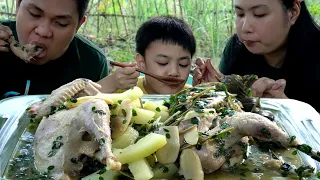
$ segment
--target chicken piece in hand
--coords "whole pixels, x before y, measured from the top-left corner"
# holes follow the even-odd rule
[[[47,172],[55,179],[64,179],[68,180],[72,177],[77,175],[83,167],[83,163],[78,158],[83,154],[93,158],[95,152],[100,149],[103,157],[101,163],[107,165],[108,169],[115,170],[121,170],[121,163],[113,156],[111,149],[110,113],[108,105],[104,100],[98,99],[91,99],[70,110],[61,110],[48,117],[44,117],[37,128],[35,135],[34,153],[35,161],[35,166],[38,171],[42,173]],[[91,136],[91,141],[85,141],[81,138],[87,133]]]

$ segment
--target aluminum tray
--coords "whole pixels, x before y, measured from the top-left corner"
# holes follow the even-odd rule
[[[278,124],[291,135],[295,135],[299,142],[308,144],[316,150],[320,150],[320,132],[316,129],[320,129],[320,116],[318,112],[308,104],[299,101],[287,99],[261,99],[262,108],[270,110],[275,113],[275,118]],[[15,147],[18,141],[29,122],[29,118],[26,116],[25,111],[30,105],[47,97],[47,95],[31,95],[27,96],[21,96],[10,98],[0,101],[0,118],[6,119],[0,131],[0,180],[4,175],[5,169],[11,157]],[[320,164],[308,156],[300,152],[299,154],[302,160],[305,165],[309,165],[315,168],[315,172],[320,171]],[[169,95],[144,95],[142,99],[148,101],[160,101],[168,99]],[[313,180],[317,178],[309,178]]]

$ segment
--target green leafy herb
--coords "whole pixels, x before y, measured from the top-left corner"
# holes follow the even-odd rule
[[[119,105],[120,104],[122,103],[122,100],[119,100],[117,101]]]
[[[157,112],[161,112],[161,110],[158,106],[156,109]]]
[[[266,137],[269,137],[267,138],[271,137],[271,134],[266,128],[262,128],[261,130],[261,134],[262,132],[265,136],[266,134]]]
[[[125,118],[126,116],[127,115],[125,110],[123,109],[121,109],[122,113],[122,114]]]
[[[166,136],[167,139],[170,139],[171,138],[170,134],[167,133]]]
[[[106,113],[102,110],[95,110],[94,113],[96,113],[100,115],[106,115]]]
[[[105,144],[105,139],[103,138],[102,137],[99,141],[99,145],[102,146]]]
[[[46,169],[49,171],[53,170],[54,168],[54,166],[50,166]]]
[[[320,179],[320,172],[317,173],[317,178]]]
[[[132,116],[137,116],[137,113],[135,109],[132,109]]]
[[[164,128],[163,129],[165,132],[169,132],[169,130]]]
[[[289,144],[291,144],[296,138],[296,136],[292,136],[291,135]]]
[[[113,104],[111,107],[111,109],[116,109],[118,106],[118,104]]]
[[[99,180],[103,180],[105,179],[101,176],[99,176]]]
[[[29,107],[25,110],[28,111],[32,108],[30,107]]]
[[[57,141],[62,140],[63,136],[60,136],[56,137],[56,139]]]
[[[94,105],[92,108],[93,113],[96,109],[96,107]]]
[[[297,155],[298,151],[296,150],[292,152],[292,155]]]
[[[109,117],[114,118],[118,115],[113,114]]]
[[[107,170],[108,169],[104,168],[98,172],[99,175],[104,174]]]
[[[222,129],[226,129],[230,127],[230,126],[231,125],[226,122],[225,122],[221,124],[220,127]]]
[[[125,124],[127,123],[127,120],[125,118],[122,123]]]
[[[169,168],[163,165],[162,167],[161,165],[162,172],[164,173],[168,173],[169,172]]]
[[[78,164],[78,159],[76,158],[71,158],[71,160],[70,161],[75,164]]]
[[[67,101],[73,103],[77,103],[78,99],[77,101],[77,98],[69,98],[71,99],[67,99]]]
[[[48,157],[52,157],[56,154],[56,150],[52,150],[48,153]]]
[[[191,124],[198,125],[200,124],[200,122],[198,118],[196,117],[195,117],[191,119]]]

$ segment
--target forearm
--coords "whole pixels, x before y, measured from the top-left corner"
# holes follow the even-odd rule
[[[103,93],[113,93],[118,90],[116,86],[116,82],[115,84],[112,74],[104,78],[97,82],[97,83],[101,85],[101,87],[100,91]]]

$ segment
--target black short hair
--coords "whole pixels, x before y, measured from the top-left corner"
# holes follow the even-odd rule
[[[79,21],[81,21],[81,20],[85,14],[86,11],[88,7],[89,1],[90,0],[74,0],[76,1],[79,18]],[[22,1],[23,0],[18,0],[17,3],[17,7],[19,7]]]
[[[145,51],[151,43],[155,41],[160,40],[166,43],[172,44],[176,44],[181,46],[191,54],[191,58],[193,56],[196,50],[196,40],[192,31],[188,24],[181,19],[172,16],[166,15],[168,16],[156,16],[151,18],[147,21],[142,24],[138,30],[135,38],[136,44],[136,51],[143,56],[145,55]]]

